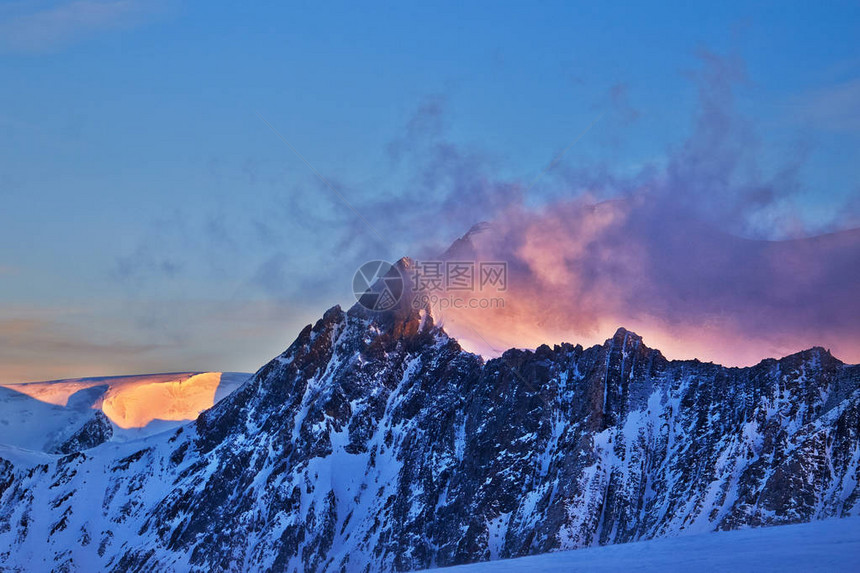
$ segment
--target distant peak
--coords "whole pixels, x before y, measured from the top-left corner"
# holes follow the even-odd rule
[[[603,347],[610,352],[619,351],[626,354],[632,352],[641,356],[651,355],[663,357],[662,352],[657,349],[650,348],[643,342],[643,338],[638,334],[623,327],[618,327],[611,339],[606,340]]]
[[[630,331],[623,327],[618,327],[615,333],[611,339],[606,342],[615,341],[619,341],[623,342],[624,339],[630,340],[641,341],[642,337],[632,331]]]
[[[491,228],[491,224],[485,221],[481,221],[473,225],[462,238],[465,239],[470,238],[474,235],[479,234]]]
[[[829,349],[819,346],[815,346],[786,356],[778,360],[790,362],[799,360],[801,361],[816,360],[825,365],[841,365],[845,363],[833,356]]]
[[[458,258],[462,258],[466,259],[475,257],[475,248],[472,240],[475,236],[488,230],[492,226],[487,222],[479,222],[474,225],[462,236],[454,241],[442,255],[443,259],[448,260]]]

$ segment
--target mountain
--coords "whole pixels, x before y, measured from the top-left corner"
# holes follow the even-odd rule
[[[86,444],[93,447],[107,440],[128,441],[179,427],[228,395],[249,378],[250,374],[230,372],[180,373],[87,378],[0,385],[0,444],[32,450],[54,453],[64,450],[66,440],[82,438],[81,431],[89,435],[73,449],[80,449]]]
[[[490,362],[466,352],[436,324],[427,309],[414,310],[406,303],[386,313],[371,313],[357,305],[347,312],[335,306],[233,393],[180,429],[125,443],[111,442],[63,456],[0,446],[0,567],[9,570],[346,571],[413,570],[695,533],[800,522],[857,514],[860,494],[860,366],[847,366],[820,347],[744,369],[695,361],[669,361],[623,328],[603,344],[587,348],[566,344],[529,351],[511,350]]]

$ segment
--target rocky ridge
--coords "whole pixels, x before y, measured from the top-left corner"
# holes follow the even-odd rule
[[[0,568],[7,570],[147,570],[403,571],[680,534],[803,521],[858,513],[860,473],[860,367],[844,365],[820,347],[748,368],[731,368],[695,361],[670,361],[622,328],[602,345],[586,348],[569,344],[508,352],[489,362],[464,351],[434,323],[429,312],[404,306],[392,313],[372,314],[357,306],[347,312],[334,307],[238,390],[180,430],[128,444],[108,444],[58,457],[0,449],[0,549]]]

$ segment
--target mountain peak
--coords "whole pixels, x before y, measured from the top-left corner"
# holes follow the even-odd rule
[[[442,260],[461,259],[469,259],[475,257],[475,247],[472,239],[477,235],[486,231],[492,227],[488,222],[479,222],[474,225],[461,237],[455,240],[441,256]]]
[[[613,334],[613,339],[615,339],[627,336],[632,336],[641,341],[641,337],[634,332],[630,331],[623,327],[618,327],[614,335]]]
[[[402,257],[381,277],[375,281],[348,312],[349,316],[355,316],[370,320],[384,330],[395,336],[410,336],[430,330],[434,325],[429,303],[416,298],[411,269],[415,266],[414,260],[408,257]],[[393,302],[390,307],[374,310],[374,303],[382,292],[387,290],[391,292]]]
[[[613,336],[605,341],[604,345],[607,346],[622,347],[626,349],[628,347],[634,345],[638,347],[644,347],[643,340],[641,336],[623,327],[618,327]]]

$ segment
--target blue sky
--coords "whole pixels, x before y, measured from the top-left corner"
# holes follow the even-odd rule
[[[597,117],[601,120],[565,154],[558,173],[582,169],[627,174],[662,161],[689,133],[700,99],[694,79],[708,53],[728,60],[737,71],[734,108],[754,126],[758,168],[767,173],[797,163],[793,207],[810,233],[846,227],[857,212],[860,118],[860,3],[724,2],[708,7],[695,3],[459,2],[357,5],[353,3],[260,3],[156,1],[21,1],[0,4],[0,347],[0,381],[185,369],[252,370],[291,341],[298,329],[335,302],[348,303],[351,271],[367,257],[395,258],[452,239],[466,230],[440,224],[438,236],[417,236],[389,224],[398,214],[379,209],[380,199],[397,199],[415,180],[420,153],[410,142],[421,137],[443,140],[495,179],[529,182]],[[351,213],[259,118],[265,118],[382,231],[387,244],[374,246]],[[560,193],[551,173],[529,200],[538,204]],[[408,161],[397,160],[398,149],[413,153]]]

